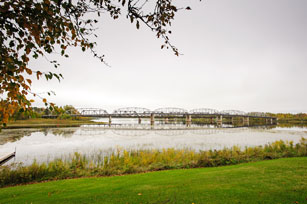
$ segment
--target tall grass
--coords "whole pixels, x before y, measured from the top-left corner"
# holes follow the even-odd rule
[[[14,164],[7,166],[0,167],[0,185],[1,187],[32,182],[90,176],[105,176],[127,174],[151,171],[170,169],[205,167],[212,167],[237,164],[246,162],[287,157],[296,157],[307,156],[307,139],[302,138],[299,143],[287,142],[281,140],[262,146],[241,148],[237,146],[220,150],[201,151],[197,152],[193,150],[186,149],[178,150],[174,149],[152,150],[145,150],[129,151],[118,149],[118,151],[107,156],[98,153],[95,155],[82,155],[79,153],[75,153],[69,157],[56,159],[47,164],[45,163],[40,164],[35,161],[29,166],[24,166],[21,164]]]

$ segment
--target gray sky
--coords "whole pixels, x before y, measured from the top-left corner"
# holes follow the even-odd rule
[[[54,56],[60,59],[61,67],[56,71],[64,75],[64,79],[59,83],[55,80],[47,83],[42,80],[33,83],[32,91],[36,92],[55,91],[57,96],[47,98],[59,105],[69,104],[78,107],[95,107],[107,109],[110,113],[115,108],[135,106],[153,109],[163,107],[179,107],[189,109],[197,108],[232,109],[247,111],[294,112],[307,112],[307,0],[208,0],[200,2],[195,0],[185,1],[191,6],[192,11],[179,12],[172,26],[172,43],[176,45],[183,55],[176,57],[170,50],[160,50],[162,42],[155,38],[154,34],[141,25],[141,30],[137,30],[124,16],[115,21],[106,17],[102,18],[97,32],[99,36],[97,40],[99,52],[106,55],[106,60],[112,67],[108,68],[88,53],[84,53],[78,49],[70,49],[70,58],[64,59]],[[45,70],[52,69],[46,60],[32,60],[31,65],[34,69]],[[38,103],[33,105],[42,105]]]

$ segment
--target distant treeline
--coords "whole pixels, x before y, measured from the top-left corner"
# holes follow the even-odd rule
[[[277,114],[272,113],[268,113],[268,115],[274,117],[278,118],[278,122],[281,123],[303,123],[301,124],[307,123],[307,113],[300,113],[296,114],[286,113],[275,113]]]
[[[21,109],[15,111],[13,115],[10,119],[13,120],[23,120],[33,118],[42,118],[43,115],[54,115],[58,116],[59,119],[69,119],[71,118],[71,114],[78,114],[78,111],[71,105],[66,105],[64,106],[55,106],[52,108],[47,108],[49,107],[44,108],[38,107],[33,107],[29,110],[25,111],[21,108]]]
[[[266,116],[275,117],[278,119],[278,123],[283,125],[286,124],[296,124],[307,125],[307,113],[300,113],[296,114],[286,113],[266,113]],[[249,123],[255,125],[260,124],[265,122],[265,118],[250,118]],[[192,118],[192,121],[195,123],[210,123],[211,119],[209,118]],[[234,122],[237,123],[242,123],[242,117],[241,119],[238,117],[239,118],[235,118]],[[231,118],[223,118],[224,123],[231,122]]]

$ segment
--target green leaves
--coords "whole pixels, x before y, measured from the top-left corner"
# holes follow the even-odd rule
[[[61,78],[62,80],[63,78],[62,74],[58,74],[50,72],[49,73],[45,73],[44,75],[47,81],[52,79],[53,77],[57,78],[60,83]]]

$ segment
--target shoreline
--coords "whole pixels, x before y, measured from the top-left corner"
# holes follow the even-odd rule
[[[67,127],[79,127],[82,125],[100,125],[107,124],[104,122],[95,122],[88,118],[82,118],[77,120],[67,119],[51,119],[35,118],[37,119],[18,120],[9,122],[6,127],[2,127],[2,129],[14,129],[33,128],[48,128]]]

